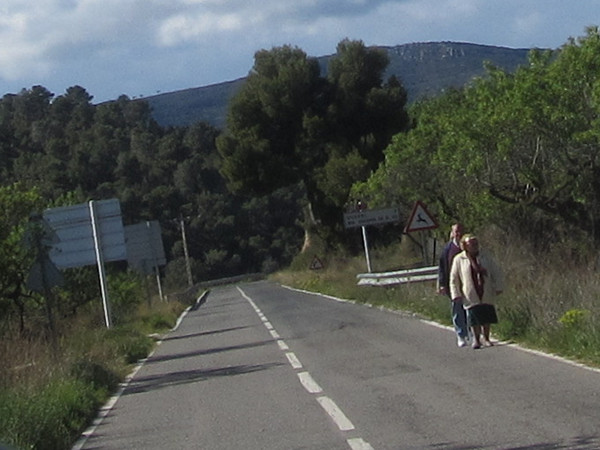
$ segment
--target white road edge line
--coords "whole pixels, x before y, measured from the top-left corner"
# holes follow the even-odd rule
[[[524,352],[551,359],[573,366],[593,372],[600,373],[600,368],[590,366],[574,361],[565,358],[558,355],[543,352],[539,350],[531,349],[523,346],[519,344],[508,341],[497,341],[500,343]],[[311,291],[296,288],[285,285],[280,285],[284,288],[290,290],[318,296],[344,303],[349,303],[366,306],[367,307],[373,307],[373,305],[366,303],[362,303],[352,300],[343,299],[336,297]],[[453,328],[430,320],[422,319],[417,319],[422,322],[429,325],[454,332]],[[379,307],[379,309],[393,313],[403,313],[407,311],[399,311],[383,307]]]
[[[277,340],[281,339],[280,338],[280,335],[274,330],[270,330],[270,333],[273,338]]]
[[[116,393],[111,396],[108,400],[101,408],[97,416],[89,427],[81,434],[80,438],[76,441],[71,450],[81,450],[86,443],[110,412],[121,396],[126,388],[137,373],[151,356],[153,355],[158,347],[162,343],[162,339],[156,342],[156,346],[147,357],[139,361],[132,371],[127,375],[124,381],[120,383],[119,388]],[[185,309],[176,322],[176,323],[171,332],[177,329],[191,309],[191,306]]]

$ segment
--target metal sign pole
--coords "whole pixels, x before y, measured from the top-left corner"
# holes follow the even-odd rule
[[[108,297],[108,292],[102,252],[100,241],[100,233],[98,227],[99,226],[96,215],[96,212],[94,208],[94,202],[92,199],[89,203],[90,216],[93,234],[94,244],[99,275],[101,291],[103,300],[103,304],[106,327],[110,329],[112,325],[111,318],[110,304]]]
[[[425,232],[420,230],[419,235],[420,233],[423,262],[426,266],[429,265],[428,256],[427,242],[425,234]]]
[[[152,256],[153,266],[157,283],[160,301],[164,301],[161,282],[160,278],[160,274],[158,264],[158,259],[156,254],[155,245],[152,239],[151,229],[152,223],[146,220],[146,225],[148,232],[148,240],[151,244],[152,252]]]
[[[365,255],[366,259],[368,272],[370,273],[372,272],[370,258],[367,239],[366,228],[365,226],[361,226],[362,230],[363,242],[365,251]]]
[[[185,224],[183,216],[180,216],[180,224],[182,236],[184,251],[185,262],[188,281],[188,286],[190,287],[194,285],[193,278],[191,270],[190,260],[188,250],[187,239],[186,235]]]

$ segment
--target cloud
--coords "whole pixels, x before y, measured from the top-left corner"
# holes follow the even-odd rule
[[[301,34],[303,29],[316,30],[318,24],[327,19],[339,20],[360,16],[376,10],[382,4],[402,3],[403,1],[332,0],[326,2],[315,0],[285,0],[275,1],[253,0],[233,0],[227,1],[205,0],[185,0],[180,3],[181,9],[179,13],[165,19],[160,27],[158,42],[162,45],[175,46],[192,41],[199,42],[205,39],[210,39],[216,34],[240,33],[241,40],[246,35],[258,37],[272,35],[290,35],[292,31]]]
[[[158,31],[158,44],[166,46],[173,46],[191,41],[197,41],[209,37],[215,33],[230,32],[241,31],[242,28],[248,26],[248,22],[252,21],[251,17],[244,17],[238,14],[215,15],[214,13],[203,13],[193,17],[181,14],[166,19],[161,25]]]
[[[577,8],[561,0],[381,0],[29,0],[1,0],[0,6],[0,85],[13,92],[20,87],[40,84],[60,92],[77,83],[103,98],[124,92],[152,92],[206,85],[245,76],[252,66],[254,52],[287,44],[300,47],[311,56],[331,55],[342,38],[359,39],[369,45],[395,45],[412,42],[441,41],[464,41],[482,44],[528,47],[560,46],[570,36],[581,36],[589,19],[599,17],[600,3],[596,0],[578,0]]]
[[[157,1],[87,0],[72,1],[48,0],[37,1],[33,4],[29,2],[9,0],[0,10],[0,38],[4,45],[0,49],[0,76],[11,79],[16,77],[34,74],[42,77],[49,72],[51,68],[70,59],[86,58],[93,59],[103,52],[112,52],[111,47],[126,47],[151,40],[148,29],[153,27],[164,10]]]

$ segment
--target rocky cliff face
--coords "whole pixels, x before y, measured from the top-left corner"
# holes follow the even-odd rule
[[[460,88],[476,77],[485,75],[484,62],[489,62],[507,71],[512,72],[520,65],[526,64],[529,49],[514,49],[503,47],[486,46],[467,43],[439,42],[435,43],[415,43],[383,48],[387,50],[390,60],[387,75],[393,74],[401,80],[405,87],[410,101],[429,96],[436,95],[451,87]]]
[[[396,55],[405,61],[421,62],[432,58],[439,59],[465,56],[465,44],[447,43],[437,43],[433,44],[429,43],[413,43],[387,48],[387,50],[390,55]]]

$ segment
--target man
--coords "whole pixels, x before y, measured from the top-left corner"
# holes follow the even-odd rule
[[[468,344],[468,329],[466,321],[466,313],[461,300],[452,301],[450,294],[450,271],[452,266],[452,262],[455,256],[463,250],[460,247],[460,240],[464,233],[464,229],[462,223],[456,223],[451,226],[450,240],[445,246],[441,254],[439,261],[437,290],[439,294],[447,295],[450,300],[452,321],[457,337],[457,345],[465,348]]]

